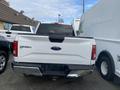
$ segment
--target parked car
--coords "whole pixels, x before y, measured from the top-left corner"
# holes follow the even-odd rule
[[[17,24],[13,24],[9,30],[0,30],[0,35],[4,36],[8,41],[13,42],[17,34],[35,34],[36,32],[36,30],[40,24],[39,22],[38,25],[36,28],[32,26],[28,25]]]
[[[8,53],[11,53],[11,43],[8,41],[2,36],[0,36],[0,74],[4,72],[6,68],[8,60],[9,60],[9,56],[10,54]]]
[[[104,79],[109,80],[113,80],[116,75],[119,77],[120,77],[120,34],[119,36],[120,31],[120,27],[119,23],[120,19],[120,11],[119,13],[118,9],[120,6],[120,0],[100,0],[98,4],[90,10],[83,15],[81,19],[81,26],[80,30],[84,32],[79,35],[82,36],[87,36],[94,37],[96,41],[97,49],[97,60],[96,64],[101,75]]]
[[[10,29],[10,32],[21,33],[34,33],[35,29],[33,26],[27,25],[15,24],[14,23]]]
[[[73,29],[71,25],[55,24],[41,24],[38,29],[37,31],[37,35],[17,35],[13,44],[13,50],[14,58],[12,63],[12,67],[13,71],[17,73],[21,73],[27,75],[46,76],[50,75],[51,76],[61,76],[70,77],[70,78],[82,76],[85,74],[87,74],[93,71],[96,57],[96,44],[94,39],[93,38],[81,37],[75,37],[74,34],[75,36]]]

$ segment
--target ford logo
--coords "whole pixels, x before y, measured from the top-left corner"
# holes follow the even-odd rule
[[[61,48],[56,46],[50,48],[53,49],[51,50],[57,51],[61,50]]]

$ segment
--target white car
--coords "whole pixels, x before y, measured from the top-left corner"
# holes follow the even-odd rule
[[[13,50],[14,58],[12,64],[13,71],[16,72],[28,75],[47,76],[45,75],[57,76],[76,77],[78,77],[91,72],[93,71],[96,58],[96,44],[94,39],[92,38],[75,37],[73,33],[73,29],[70,29],[70,26],[66,26],[57,24],[58,25],[41,24],[38,30],[37,35],[17,35],[13,44]]]
[[[119,26],[120,18],[120,13],[118,9],[120,8],[120,0],[100,0],[97,5],[83,15],[81,19],[81,25],[80,29],[83,33],[80,34],[80,36],[87,36],[94,37],[96,41],[97,51],[97,61],[96,63],[102,77],[107,80],[112,80],[116,74],[119,78],[120,76],[120,34],[120,24]]]

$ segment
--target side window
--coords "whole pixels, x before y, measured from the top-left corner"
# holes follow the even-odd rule
[[[27,32],[31,32],[30,29],[30,27],[18,26],[12,26],[11,30],[14,31],[20,31]]]
[[[4,23],[4,28],[5,30],[9,30],[12,25],[13,24],[8,23]]]
[[[27,27],[21,26],[21,30],[20,28],[21,31],[30,32],[30,27]]]
[[[14,31],[20,31],[21,28],[17,26],[12,26],[11,30]]]

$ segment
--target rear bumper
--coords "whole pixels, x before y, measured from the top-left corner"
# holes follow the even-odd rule
[[[63,76],[74,77],[78,77],[82,75],[86,74],[94,70],[94,65],[73,65],[67,64],[69,65],[59,64],[42,64],[38,63],[40,64],[36,63],[38,64],[34,63],[23,63],[13,62],[12,64],[12,68],[14,72],[19,73],[27,74],[28,75],[43,76],[49,75],[52,76],[50,75],[55,76]]]

